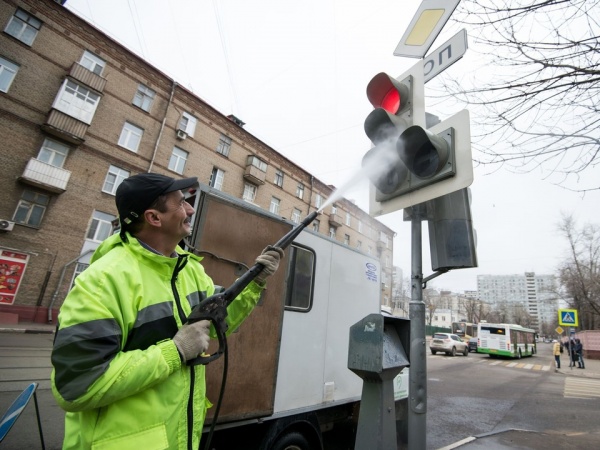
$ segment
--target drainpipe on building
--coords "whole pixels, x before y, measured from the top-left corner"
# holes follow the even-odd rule
[[[41,304],[50,278],[52,274],[53,268],[54,265],[58,254],[54,254],[47,252],[53,256],[52,263],[51,261],[50,266],[47,271],[40,292],[38,299],[36,303],[36,314],[37,312],[37,308],[42,305]]]
[[[313,192],[314,186],[314,176],[311,175],[310,180],[310,193],[308,205],[308,214],[312,213],[311,212],[311,205]]]
[[[150,164],[147,172],[150,173],[152,170],[162,135],[166,122],[169,109],[170,105],[171,105],[177,83],[173,79],[172,87],[169,99],[161,125],[160,131],[156,140],[154,149]]]
[[[95,251],[92,248],[79,255],[77,258],[76,258],[68,262],[64,265],[56,288],[54,292],[50,303],[48,307],[48,318],[47,316],[48,323],[52,323],[52,308],[58,296],[67,268],[72,264],[77,261],[81,258]]]

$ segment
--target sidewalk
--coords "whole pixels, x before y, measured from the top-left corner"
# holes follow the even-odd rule
[[[561,368],[554,372],[569,376],[574,376],[592,378],[600,378],[600,360],[584,359],[585,369],[581,369],[577,368],[577,364],[573,367],[569,368],[569,361],[561,357]],[[552,361],[552,368],[554,368],[554,361]]]

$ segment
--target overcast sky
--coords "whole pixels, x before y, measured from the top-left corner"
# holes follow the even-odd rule
[[[380,71],[397,76],[409,69],[417,60],[392,56],[393,52],[420,3],[416,0],[374,0],[357,2],[322,0],[101,0],[67,0],[66,7],[157,67],[224,114],[234,114],[246,123],[245,129],[256,136],[327,184],[342,186],[360,167],[362,157],[371,145],[363,130],[364,120],[372,109],[364,93],[369,80]],[[556,229],[563,213],[573,215],[578,222],[600,224],[600,192],[596,191],[583,196],[556,185],[550,173],[539,171],[517,175],[504,168],[475,167],[475,180],[472,186],[472,212],[478,240],[479,268],[453,271],[430,282],[429,287],[457,292],[476,289],[477,274],[522,274],[527,271],[551,275],[568,252],[567,242]],[[397,233],[394,243],[394,263],[410,277],[410,222],[402,222],[402,211],[379,218]],[[460,76],[473,73],[477,64],[475,51],[469,49],[465,57],[440,76]],[[344,194],[368,212],[368,184],[363,180]],[[429,100],[426,109],[444,119],[456,112],[456,106]],[[423,223],[423,276],[431,274],[426,223]],[[461,29],[450,22],[431,48],[436,48]],[[600,179],[600,171],[597,167],[586,174],[587,181]],[[471,128],[476,129],[477,117],[471,110]],[[426,84],[425,93],[436,86],[434,80]],[[489,76],[478,68],[474,75]]]

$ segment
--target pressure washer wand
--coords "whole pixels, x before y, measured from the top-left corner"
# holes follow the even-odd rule
[[[187,323],[191,323],[203,320],[209,320],[213,323],[219,342],[219,350],[213,354],[205,357],[201,356],[193,360],[188,361],[188,365],[193,365],[206,364],[220,357],[224,350],[225,346],[225,334],[228,328],[226,321],[227,313],[227,307],[250,283],[265,267],[259,263],[255,263],[252,267],[241,276],[228,288],[221,292],[213,295],[199,303],[192,311],[187,319]],[[320,213],[318,210],[310,214],[272,246],[284,249],[288,247],[293,241]]]

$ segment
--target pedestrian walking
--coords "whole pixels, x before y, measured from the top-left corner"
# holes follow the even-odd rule
[[[66,410],[63,449],[91,449],[118,450],[135,448],[181,450],[198,449],[206,411],[211,405],[206,397],[205,365],[189,366],[187,362],[196,358],[208,348],[210,336],[216,336],[209,321],[184,324],[193,307],[215,292],[215,285],[201,265],[201,258],[182,249],[178,243],[192,232],[191,218],[195,210],[186,200],[183,191],[196,186],[197,178],[176,179],[153,173],[145,173],[125,179],[115,193],[121,231],[104,240],[93,255],[90,266],[76,278],[75,284],[61,307],[51,360],[54,367],[51,378],[53,394],[59,405]],[[256,306],[265,287],[265,279],[276,271],[283,253],[281,249],[268,247],[255,259],[265,267],[228,307],[228,334],[234,331]]]
[[[560,342],[556,341],[553,346],[553,352],[555,359],[556,370],[560,369],[560,354],[562,350],[562,345]]]
[[[578,368],[585,369],[585,367],[583,357],[583,346],[581,343],[580,339],[575,339],[575,342],[574,349],[577,360],[578,366]]]

